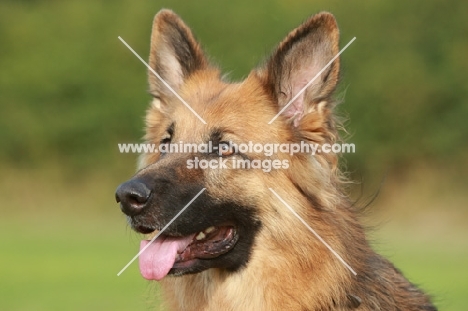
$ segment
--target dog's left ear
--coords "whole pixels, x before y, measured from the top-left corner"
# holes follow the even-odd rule
[[[278,104],[278,112],[285,107],[333,58],[339,51],[339,32],[336,21],[333,15],[329,13],[321,13],[311,17],[299,27],[292,31],[279,45],[263,69],[259,72],[265,81],[270,93],[272,93]],[[307,127],[311,126],[302,123],[313,121],[305,118],[308,114],[314,114],[313,123],[325,122],[330,112],[328,103],[331,102],[331,96],[337,84],[339,75],[339,57],[328,67],[308,86],[306,90],[289,105],[282,114],[296,127]]]

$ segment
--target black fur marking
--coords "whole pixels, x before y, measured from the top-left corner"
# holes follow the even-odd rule
[[[211,141],[215,147],[217,145],[223,140],[223,130],[219,128],[214,128],[211,132],[209,136],[209,141]]]
[[[324,210],[324,209],[320,203],[319,199],[315,196],[314,195],[305,193],[298,183],[295,181],[290,179],[291,182],[294,186],[300,193],[301,195],[307,199],[312,207],[318,210]]]
[[[182,68],[184,78],[187,77],[197,70],[201,69],[204,62],[199,56],[193,42],[190,40],[189,35],[186,30],[181,27],[180,26],[177,21],[169,20],[166,21],[170,24],[169,31],[171,32],[167,34],[167,38],[170,38],[176,56]]]
[[[249,260],[256,235],[262,225],[256,216],[255,207],[214,197],[206,190],[164,231],[163,235],[172,236],[187,236],[203,230],[211,226],[231,225],[235,226],[239,239],[236,244],[230,251],[215,258],[207,259],[197,259],[189,268],[171,269],[171,274],[179,275],[199,272],[211,268],[223,268],[229,271],[236,271],[245,266]],[[149,228],[153,230],[159,230],[166,224],[202,189],[203,185],[198,182],[178,178],[175,169],[165,168],[153,173],[149,172],[136,177],[152,190],[149,204],[141,214],[129,218],[129,222],[134,229],[143,228]]]
[[[167,129],[168,130],[166,130],[168,134],[172,137],[174,133],[175,125],[174,121]]]

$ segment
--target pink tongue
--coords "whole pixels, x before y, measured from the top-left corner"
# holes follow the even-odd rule
[[[167,275],[173,266],[177,256],[178,252],[182,252],[190,243],[192,240],[194,235],[179,238],[169,237],[160,237],[153,242],[140,254],[139,259],[140,272],[145,279],[152,280],[161,280]],[[142,240],[140,246],[140,251],[151,242],[147,240]]]

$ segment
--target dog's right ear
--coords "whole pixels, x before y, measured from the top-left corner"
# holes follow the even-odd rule
[[[163,9],[155,16],[152,31],[149,64],[152,69],[177,92],[183,84],[186,79],[196,71],[204,69],[208,66],[208,62],[200,46],[194,37],[191,31],[181,19],[181,18],[170,10]],[[150,93],[161,101],[162,105],[175,95],[160,80],[153,72],[148,71],[148,75],[150,89]]]

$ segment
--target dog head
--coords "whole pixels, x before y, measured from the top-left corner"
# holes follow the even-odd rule
[[[336,155],[321,155],[311,160],[310,155],[279,152],[269,154],[236,148],[241,145],[291,144],[303,141],[318,144],[331,143],[337,138],[332,113],[333,103],[331,96],[337,84],[339,73],[338,57],[322,71],[338,52],[339,33],[334,17],[327,13],[320,13],[310,18],[283,40],[265,64],[253,70],[243,82],[229,83],[223,79],[218,69],[210,64],[191,31],[178,16],[166,9],[156,15],[152,31],[150,59],[149,84],[153,99],[146,117],[146,143],[155,144],[159,152],[145,154],[141,157],[139,170],[133,178],[117,187],[116,197],[132,228],[138,232],[148,234],[164,230],[159,238],[141,255],[140,262],[142,273],[146,278],[160,280],[168,274],[180,275],[215,268],[235,271],[245,266],[252,254],[261,231],[277,219],[290,219],[289,212],[268,200],[272,195],[268,188],[280,188],[296,197],[296,203],[310,205],[311,199],[315,208],[329,207],[333,194],[328,194],[323,184],[331,182],[329,176],[336,166]],[[202,145],[211,146],[209,150],[181,149]],[[178,152],[171,150],[170,146],[178,146]]]

